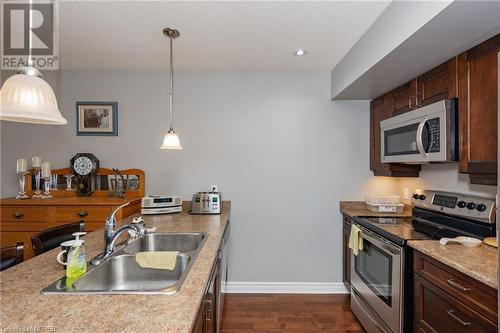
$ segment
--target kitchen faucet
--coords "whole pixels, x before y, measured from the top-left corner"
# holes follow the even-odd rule
[[[102,254],[95,258],[92,262],[92,264],[97,265],[103,261],[108,258],[114,253],[116,240],[124,233],[128,231],[132,232],[130,236],[133,239],[144,235],[146,231],[143,220],[142,222],[133,222],[129,224],[123,226],[116,230],[115,231],[116,221],[116,216],[117,211],[126,206],[130,204],[128,202],[116,208],[112,213],[106,220],[104,230],[104,249]]]

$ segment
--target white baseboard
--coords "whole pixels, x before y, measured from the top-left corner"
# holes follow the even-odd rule
[[[348,294],[349,292],[342,282],[334,283],[321,283],[299,282],[227,282],[227,293],[285,293],[308,294]]]

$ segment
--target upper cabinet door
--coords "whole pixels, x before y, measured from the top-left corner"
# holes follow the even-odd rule
[[[413,80],[395,89],[389,93],[389,107],[391,111],[392,115],[396,115],[410,111],[417,107],[417,98],[416,100],[417,92],[417,80]]]
[[[459,89],[458,91],[459,103],[460,138],[460,172],[468,173],[471,183],[491,185],[496,185],[497,163],[497,127],[498,87],[498,53],[500,49],[500,34],[458,56],[458,65]]]
[[[420,107],[434,103],[444,99],[449,99],[457,97],[458,93],[457,62],[457,57],[455,57],[450,60],[436,67],[417,78],[417,106]]]

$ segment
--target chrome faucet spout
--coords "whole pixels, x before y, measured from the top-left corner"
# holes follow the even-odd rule
[[[115,245],[118,238],[124,233],[128,231],[132,231],[134,235],[134,237],[137,237],[137,230],[134,226],[130,225],[124,225],[113,233],[109,241],[106,245],[106,248],[104,252],[105,256],[108,256],[112,254],[115,250]]]
[[[146,230],[143,224],[137,223],[128,224],[121,227],[115,231],[116,221],[116,213],[121,209],[129,204],[128,202],[116,208],[112,213],[106,220],[104,230],[104,248],[103,253],[96,258],[93,262],[93,264],[98,265],[103,261],[108,258],[114,253],[115,249],[115,245],[117,240],[124,232],[128,231],[132,231],[132,237],[136,238],[144,235]]]
[[[104,231],[104,241],[106,245],[110,240],[114,232],[115,232],[114,229],[116,225],[116,215],[119,210],[128,205],[129,205],[129,202],[125,203],[126,204],[121,205],[114,210],[110,216],[106,219]]]

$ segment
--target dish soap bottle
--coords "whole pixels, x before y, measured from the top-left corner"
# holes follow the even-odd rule
[[[74,279],[79,277],[86,273],[86,262],[85,249],[83,245],[84,241],[79,239],[79,235],[76,234],[77,238],[73,243],[67,255],[66,277],[70,279]]]

